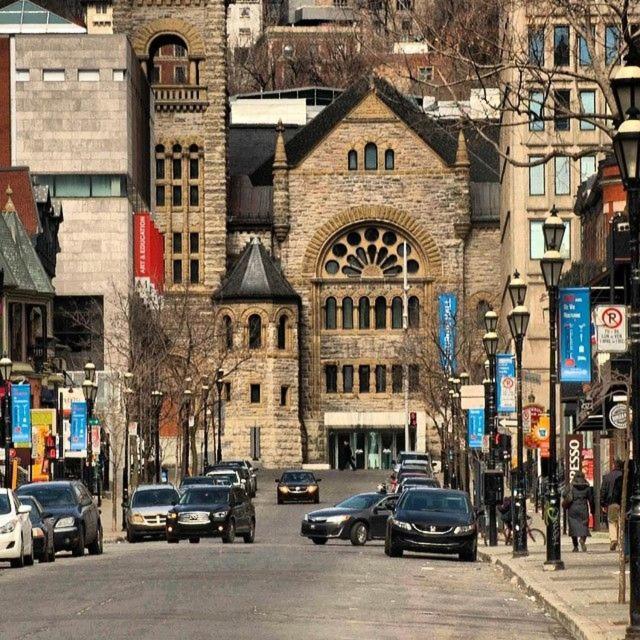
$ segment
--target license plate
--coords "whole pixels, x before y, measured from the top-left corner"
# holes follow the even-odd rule
[[[312,524],[310,526],[311,529],[315,529],[316,527],[316,525]]]

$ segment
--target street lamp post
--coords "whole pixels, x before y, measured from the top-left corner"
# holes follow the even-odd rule
[[[125,387],[123,391],[125,408],[124,463],[122,473],[122,530],[126,530],[126,512],[129,496],[130,455],[129,448],[129,434],[130,406],[131,398],[134,392],[132,386],[133,374],[129,372],[124,373]]]
[[[4,484],[5,488],[11,488],[11,459],[10,455],[12,446],[11,406],[10,389],[10,378],[13,364],[10,358],[5,354],[0,360],[0,372],[2,376],[2,382],[4,389],[4,395],[2,403],[2,414],[5,432],[5,440],[4,444],[5,452],[5,463]]]
[[[545,510],[546,534],[546,560],[544,570],[561,570],[565,568],[561,556],[560,501],[557,473],[557,427],[556,404],[557,370],[557,311],[558,289],[564,261],[560,252],[565,229],[564,222],[559,218],[554,204],[549,215],[542,226],[545,244],[545,253],[541,261],[541,267],[549,301],[549,452],[548,475]]]
[[[161,483],[161,471],[160,448],[160,416],[163,400],[163,392],[159,390],[155,390],[151,392],[152,400],[152,406],[154,413],[154,443],[155,465],[155,479],[156,483]]]
[[[508,315],[509,328],[515,344],[516,368],[516,401],[517,423],[517,478],[514,489],[514,516],[513,557],[519,557],[528,555],[527,544],[527,531],[526,494],[524,472],[524,443],[522,405],[522,359],[523,341],[527,330],[530,314],[524,304],[527,286],[516,271],[510,281],[508,288],[512,303],[514,308]]]
[[[485,313],[484,321],[486,332],[482,339],[487,358],[487,363],[485,367],[485,374],[488,381],[488,409],[486,413],[487,419],[485,426],[485,435],[489,435],[489,452],[487,460],[487,469],[494,470],[496,465],[495,444],[497,429],[496,421],[495,382],[495,369],[499,338],[496,332],[498,317],[495,311],[490,310]],[[497,523],[497,505],[495,499],[491,498],[488,505],[489,509],[489,546],[497,546],[498,542]]]
[[[203,417],[204,443],[203,465],[205,470],[209,465],[209,445],[207,416],[208,398],[210,390],[209,381],[209,376],[203,376],[202,380],[201,393],[202,391],[201,409]]]
[[[184,440],[183,447],[183,465],[182,473],[183,477],[187,477],[189,474],[189,448],[190,444],[189,439],[189,420],[192,397],[192,392],[190,388],[186,388],[183,392],[182,410],[183,412],[183,436]]]
[[[612,141],[623,184],[627,192],[627,205],[630,228],[631,274],[630,340],[632,378],[631,383],[632,392],[631,403],[632,418],[633,480],[630,517],[628,523],[630,550],[630,623],[626,631],[627,640],[640,640],[640,243],[640,124],[638,107],[640,103],[640,52],[631,38],[625,66],[621,67],[611,84],[618,109],[618,119],[621,123]]]
[[[98,386],[95,380],[96,372],[95,365],[91,362],[87,362],[84,367],[85,377],[82,386],[87,408],[87,437],[86,460],[86,478],[89,491],[93,495],[95,484],[94,482],[95,478],[94,474],[93,447],[92,428],[91,421],[93,417],[94,405]]]
[[[462,489],[461,459],[460,438],[461,426],[460,403],[460,397],[461,381],[459,377],[452,378],[452,388],[454,392],[452,396],[454,417],[454,458],[455,480],[455,489]]]
[[[463,456],[464,472],[463,477],[464,487],[466,491],[470,491],[469,464],[468,430],[468,428],[465,412],[462,410],[461,401],[462,392],[460,392],[460,419],[462,435],[463,451]],[[461,372],[459,376],[461,387],[469,386],[470,378],[469,373],[465,372]]]
[[[215,380],[218,398],[218,406],[217,410],[218,416],[217,449],[216,458],[217,463],[222,461],[222,445],[221,441],[222,427],[222,391],[224,383],[223,380],[224,372],[222,369],[218,369],[216,373],[216,378]]]

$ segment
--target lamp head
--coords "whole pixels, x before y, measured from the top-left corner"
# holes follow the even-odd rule
[[[530,317],[530,313],[524,305],[518,305],[508,315],[508,322],[511,333],[514,340],[518,338],[523,338],[526,334]]]
[[[519,272],[516,270],[510,279],[508,287],[509,293],[513,307],[523,305],[526,297],[527,286],[520,276]]]
[[[563,269],[564,261],[559,251],[553,251],[546,251],[543,257],[540,261],[541,268],[546,288],[549,289],[558,287]]]
[[[495,332],[497,328],[498,319],[498,315],[494,310],[490,309],[485,313],[484,318],[484,322],[485,328],[487,332]]]
[[[636,107],[629,108],[629,118],[622,123],[613,138],[613,146],[616,158],[620,171],[622,182],[627,189],[632,188],[638,188],[640,185],[640,120],[638,117],[640,113]]]
[[[92,382],[95,380],[96,372],[96,368],[94,362],[88,361],[84,367],[85,379],[86,379]]]
[[[10,379],[12,370],[13,363],[12,360],[8,357],[6,352],[0,360],[0,372],[2,376],[3,381],[7,383]]]
[[[565,225],[563,220],[558,215],[557,208],[554,204],[542,227],[546,251],[551,250],[560,251],[565,231]]]
[[[487,332],[483,337],[483,343],[487,356],[491,357],[496,355],[498,347],[498,343],[499,339],[497,333],[493,332]]]
[[[624,122],[630,109],[640,107],[640,67],[633,64],[621,66],[618,70],[610,82],[618,111],[618,122]]]

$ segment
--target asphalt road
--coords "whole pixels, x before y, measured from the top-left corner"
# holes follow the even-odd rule
[[[0,638],[4,640],[111,639],[148,640],[212,638],[223,640],[428,639],[449,640],[512,638],[534,640],[570,638],[563,629],[501,578],[488,565],[408,554],[402,560],[385,557],[381,542],[368,543],[365,547],[353,547],[347,542],[330,542],[322,548],[299,536],[300,517],[314,505],[275,505],[274,472],[261,472],[257,509],[257,534],[255,544],[224,545],[218,540],[203,540],[199,545],[158,542],[108,544],[102,557],[72,558],[59,553],[56,562],[18,570],[0,569]],[[351,493],[374,487],[381,474],[348,471],[322,473],[321,496],[323,505],[332,504]]]

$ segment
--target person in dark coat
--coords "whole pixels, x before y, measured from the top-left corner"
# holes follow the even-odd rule
[[[353,471],[356,467],[353,456],[353,453],[348,440],[344,440],[343,445],[343,464],[342,469],[344,470],[350,465]]]
[[[615,551],[618,541],[618,526],[622,501],[622,495],[623,473],[624,464],[622,460],[616,460],[614,468],[603,477],[600,494],[600,503],[602,511],[606,514],[609,532],[610,542],[610,550]]]
[[[589,522],[590,513],[594,513],[594,496],[593,489],[589,484],[583,472],[577,470],[570,484],[565,490],[563,496],[563,506],[567,508],[569,535],[572,539],[574,553],[579,551],[578,542],[582,551],[587,551],[586,542],[586,538],[590,537]]]

